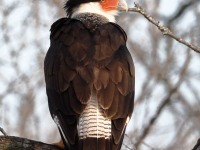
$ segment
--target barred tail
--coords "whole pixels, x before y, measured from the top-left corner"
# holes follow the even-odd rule
[[[80,145],[83,145],[80,147],[83,147],[83,150],[111,150],[110,142],[111,136],[111,120],[104,117],[102,107],[101,109],[98,105],[97,99],[96,101],[95,97],[92,97],[89,101],[85,109],[81,115],[79,121],[78,129],[80,141]]]

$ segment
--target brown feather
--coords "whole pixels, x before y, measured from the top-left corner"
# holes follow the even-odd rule
[[[111,81],[110,81],[107,86],[106,88],[102,88],[97,94],[97,97],[99,101],[99,105],[104,109],[109,109],[112,103],[113,103],[113,99],[115,90],[115,86],[113,82]]]
[[[110,71],[109,72],[110,79],[116,84],[117,84],[122,81],[122,76],[123,74],[121,66],[119,62],[115,60],[116,61],[112,61],[107,67]]]
[[[117,84],[117,87],[120,93],[125,96],[128,94],[129,90],[129,77],[127,73],[126,72],[125,73],[123,69],[122,81]]]
[[[117,28],[114,27],[113,24],[110,23],[102,25],[95,33],[94,38],[96,44],[95,48],[95,52],[94,59],[98,61],[100,61],[108,58],[112,56],[115,51],[124,43],[125,43],[126,39],[122,33],[121,35],[121,30],[119,30],[119,27]]]
[[[128,112],[130,118],[133,112],[134,106],[134,92],[132,92],[130,96],[131,98],[129,105],[129,109]]]
[[[86,106],[87,105],[83,105],[77,97],[73,88],[70,88],[68,94],[69,92],[69,98],[67,99],[65,99],[65,101],[69,101],[69,105],[73,110],[76,114],[81,114]]]
[[[72,145],[76,144],[77,140],[76,142],[77,136],[77,130],[76,126],[78,119],[76,116],[68,116],[61,114],[63,113],[58,112],[56,115],[57,116],[59,120],[59,124],[61,125],[62,129],[62,130],[66,135],[64,136],[71,137],[67,139],[69,139],[68,142]]]
[[[129,100],[124,97],[126,96],[123,96],[120,92],[119,94],[119,98],[117,111],[115,115],[114,114],[113,119],[122,118],[127,117],[127,114],[124,107],[125,107],[125,105],[129,104],[128,101]]]
[[[121,137],[123,137],[125,129],[126,129],[126,118],[118,118],[120,119],[112,120],[112,128],[111,128],[112,130],[114,142],[115,144],[119,144],[121,139]]]
[[[98,68],[94,67],[94,89],[95,87],[96,91],[99,91],[102,87],[102,85],[99,79],[99,72],[100,70]]]
[[[76,74],[76,72],[68,67],[66,64],[62,63],[60,66],[60,74],[59,72],[58,76],[60,91],[62,92],[67,90],[69,86],[69,84],[74,78]]]
[[[116,87],[115,90],[113,91],[115,91],[112,103],[109,109],[104,110],[105,116],[108,118],[113,118],[117,112],[118,111],[118,107],[120,99],[118,90],[117,89]]]
[[[82,79],[77,75],[72,82],[73,87],[75,91],[77,97],[80,101],[82,104],[87,104],[88,101],[91,95],[91,85],[89,85]]]
[[[92,83],[93,81],[94,83],[94,77],[93,68],[92,70],[91,66],[87,65],[89,66],[83,67],[76,67],[76,70],[77,72],[84,81],[88,84]]]
[[[98,76],[98,80],[101,82],[102,86],[103,89],[104,87],[104,90],[107,86],[109,81],[109,75],[108,71],[104,69],[100,69],[99,72]]]
[[[131,56],[125,44],[127,38],[125,32],[117,25],[113,23],[107,23],[100,25],[94,30],[84,24],[80,21],[74,19],[64,18],[59,20],[52,25],[50,38],[51,40],[51,45],[46,55],[44,67],[47,92],[50,112],[52,116],[58,115],[60,124],[62,130],[61,134],[62,138],[67,137],[67,141],[64,142],[69,148],[71,150],[75,150],[79,149],[84,150],[120,150],[122,143],[126,125],[125,121],[128,116],[130,116],[133,110],[134,88],[134,67]],[[94,139],[87,138],[83,140],[79,140],[77,131],[78,119],[87,104],[92,92],[97,94],[99,103],[106,117],[112,120],[112,134],[111,139],[107,140],[103,139]]]
[[[80,146],[81,147],[80,150],[112,150],[111,146],[112,142],[110,139],[100,138],[96,139],[98,138],[88,138],[84,139],[81,139],[80,142],[81,143]]]

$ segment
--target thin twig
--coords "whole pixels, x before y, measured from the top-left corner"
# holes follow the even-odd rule
[[[123,143],[124,146],[129,150],[136,150],[136,149],[133,142],[132,141],[130,137],[126,134],[125,133],[125,137],[127,137],[129,141],[129,143],[130,141],[133,148],[131,148],[127,145]]]
[[[145,142],[142,142],[142,144],[143,144],[150,150],[166,150],[164,149],[154,148],[150,145]]]
[[[123,145],[124,145],[126,149],[131,150],[132,150],[129,146],[123,143]]]
[[[135,3],[135,8],[129,8],[128,11],[131,12],[135,12],[139,13],[144,16],[147,20],[153,24],[161,31],[163,35],[166,35],[185,45],[190,48],[194,50],[195,52],[200,53],[200,47],[194,45],[186,41],[180,37],[176,35],[168,28],[163,25],[158,21],[154,18],[148,14],[147,13],[141,6]],[[127,10],[123,10],[121,11],[125,11]]]
[[[3,128],[0,127],[0,131],[2,132],[4,136],[8,136],[6,132],[5,132]]]
[[[168,20],[168,24],[170,24],[175,20],[179,18],[180,16],[184,14],[184,13],[187,9],[188,8],[192,5],[196,4],[195,3],[200,1],[200,0],[193,0],[189,1],[184,4],[179,8],[178,9],[175,13],[173,17],[172,15],[172,18]]]
[[[180,75],[179,79],[172,89],[171,89],[166,97],[161,103],[158,108],[156,112],[150,120],[145,128],[143,132],[138,139],[139,139],[135,145],[136,149],[137,149],[149,133],[155,123],[163,111],[166,106],[171,102],[171,98],[172,96],[178,89],[181,85],[184,80],[185,74],[188,68],[190,62],[191,56],[189,50],[188,52],[188,56],[184,64],[183,63],[183,67],[180,73]]]

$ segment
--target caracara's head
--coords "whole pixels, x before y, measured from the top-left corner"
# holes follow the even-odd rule
[[[96,13],[104,16],[108,18],[109,20],[114,22],[115,21],[114,17],[117,13],[117,10],[123,8],[123,9],[127,9],[127,5],[125,0],[67,0],[67,1],[64,8],[65,8],[68,16],[71,17],[75,16],[76,14],[88,12],[92,13]]]

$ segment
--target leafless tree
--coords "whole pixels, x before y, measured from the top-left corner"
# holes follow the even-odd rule
[[[136,71],[136,91],[135,108],[133,116],[128,128],[127,135],[125,136],[123,149],[133,149],[134,145],[139,150],[185,150],[192,149],[200,135],[200,55],[178,42],[169,37],[163,35],[159,30],[140,14],[132,12],[122,12],[117,19],[119,24],[124,28],[128,36],[128,47],[132,54],[135,63]],[[56,127],[51,119],[48,109],[43,73],[43,61],[47,50],[49,46],[49,32],[50,26],[53,22],[61,17],[66,17],[63,8],[63,1],[57,0],[42,0],[38,1],[30,0],[23,1],[5,0],[1,0],[0,3],[0,94],[0,126],[10,135],[16,135],[46,142],[54,142],[60,138]],[[143,0],[138,2],[147,12],[169,27],[176,34],[197,46],[200,46],[200,10],[199,12],[200,4],[199,0],[193,0],[189,1],[179,0],[176,5],[168,3],[164,0]],[[133,1],[129,1],[130,7],[134,6]],[[169,4],[166,7],[165,3]]]

